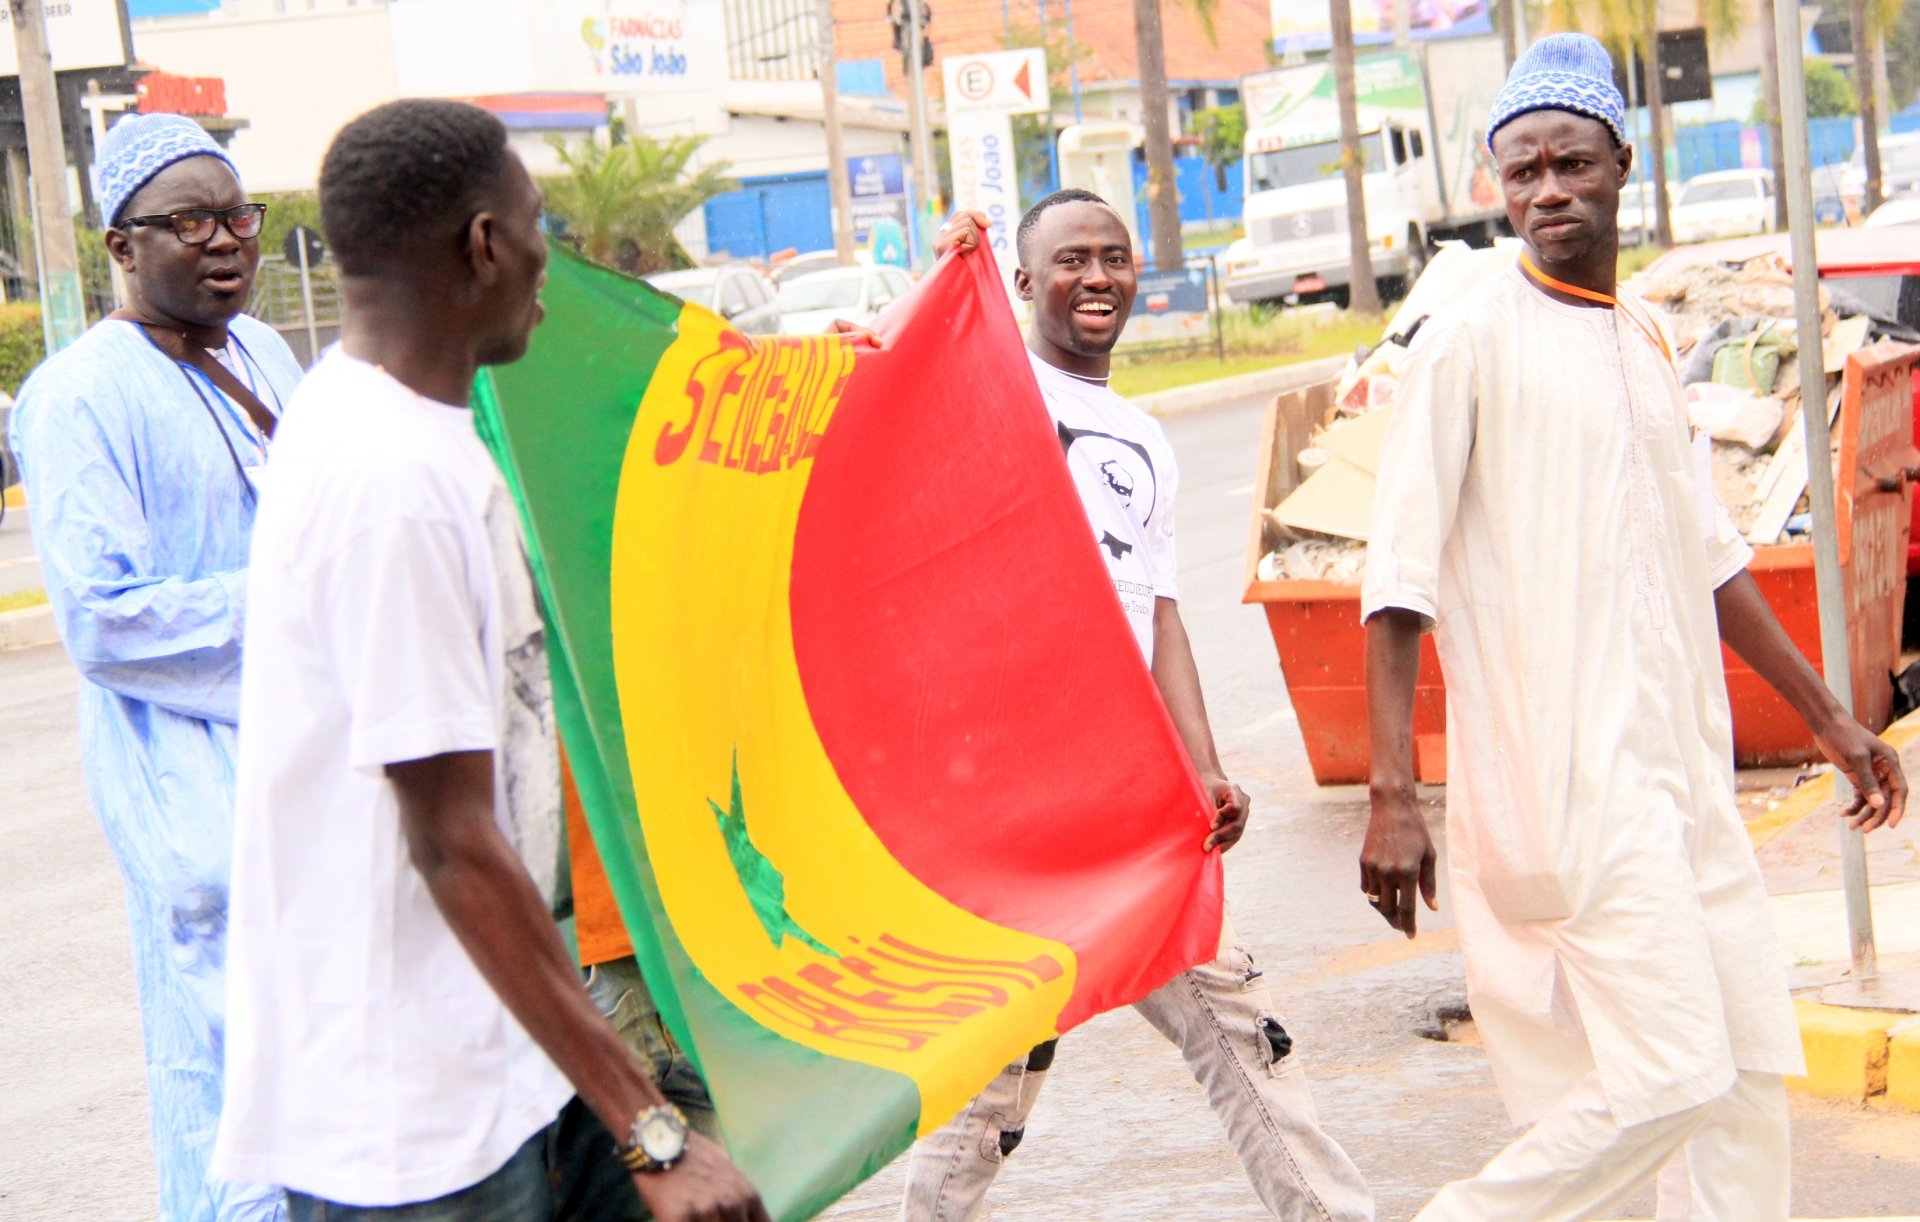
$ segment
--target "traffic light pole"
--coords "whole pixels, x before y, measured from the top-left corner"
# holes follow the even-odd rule
[[[86,327],[84,301],[67,186],[67,170],[56,85],[45,29],[41,0],[10,0],[11,19],[17,48],[22,106],[27,139],[36,238],[40,256],[42,321],[47,353],[51,354],[77,339]]]
[[[927,229],[928,212],[938,197],[938,180],[933,167],[933,138],[928,114],[923,65],[925,35],[921,17],[924,0],[904,0],[908,21],[908,58],[907,67],[914,187],[911,199],[921,229]]]

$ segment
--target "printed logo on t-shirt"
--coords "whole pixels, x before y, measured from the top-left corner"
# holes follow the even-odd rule
[[[1056,428],[1065,454],[1072,465],[1084,464],[1142,525],[1151,518],[1157,503],[1157,477],[1147,449],[1138,442],[1093,430],[1077,429],[1061,422]]]

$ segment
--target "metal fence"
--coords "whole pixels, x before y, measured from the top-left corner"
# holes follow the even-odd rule
[[[288,263],[283,254],[262,255],[247,313],[277,329],[304,366],[310,366],[319,355],[309,338],[298,265]],[[337,339],[341,314],[335,265],[330,260],[309,269],[313,306],[314,338],[320,348]]]

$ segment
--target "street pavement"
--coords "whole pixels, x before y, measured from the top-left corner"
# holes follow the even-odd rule
[[[1240,605],[1262,399],[1177,416],[1166,427],[1183,467],[1178,501],[1183,604],[1226,768],[1254,797],[1252,828],[1226,861],[1229,904],[1236,926],[1277,991],[1285,1023],[1312,1075],[1322,1118],[1376,1188],[1382,1220],[1408,1218],[1440,1183],[1472,1172],[1512,1135],[1469,1023],[1446,1042],[1421,1037],[1437,1008],[1464,996],[1447,902],[1412,943],[1388,931],[1359,896],[1355,860],[1367,813],[1364,790],[1314,787],[1261,612]],[[74,676],[57,646],[0,655],[0,1015],[0,1219],[142,1219],[154,1214],[138,1028],[120,884],[80,784],[74,724]],[[996,1220],[1210,1221],[1264,1217],[1180,1057],[1129,1010],[1096,1018],[1067,1037],[1023,1143],[992,1194]],[[1794,1097],[1796,1215],[1812,1219],[1920,1214],[1920,1116]],[[827,1215],[840,1221],[891,1218],[897,1211],[901,1167],[897,1161]],[[1619,1216],[1650,1217],[1646,1193]]]
[[[25,506],[10,506],[0,522],[0,595],[44,587],[43,579],[32,547],[29,511]]]

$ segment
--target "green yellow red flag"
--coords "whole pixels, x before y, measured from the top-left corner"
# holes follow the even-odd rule
[[[531,563],[547,609],[558,718],[589,825],[657,1006],[707,1078],[730,1152],[780,1218],[809,1218],[947,1119],[1014,1057],[1099,1012],[1137,999],[1217,949],[1221,885],[1218,857],[1200,850],[1211,813],[1115,597],[988,255],[945,260],[887,313],[878,351],[842,336],[750,338],[712,314],[555,248],[543,297],[548,314],[524,360],[483,375],[476,399],[480,424],[523,510]]]

